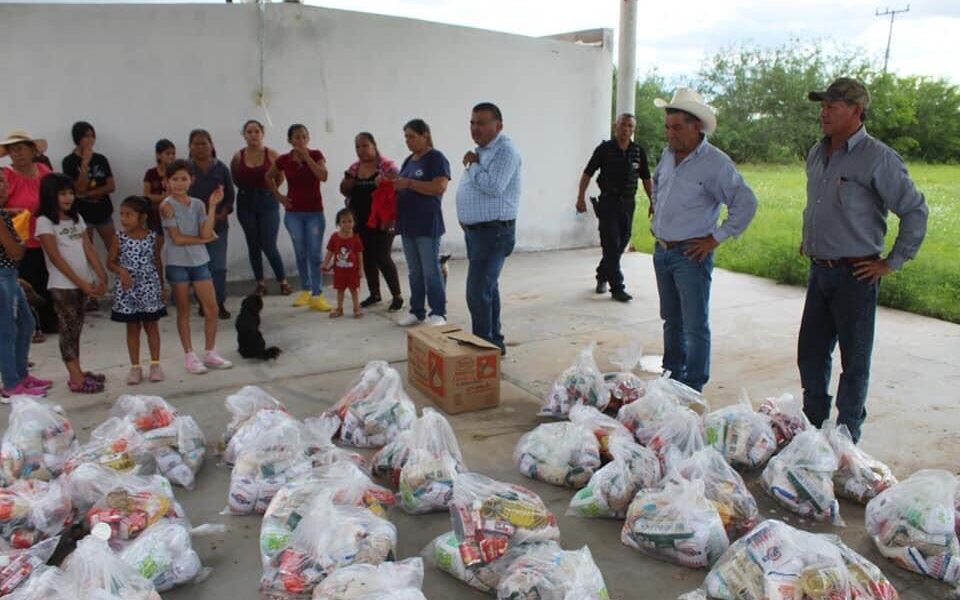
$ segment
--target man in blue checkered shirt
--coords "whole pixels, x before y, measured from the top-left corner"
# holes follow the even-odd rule
[[[456,196],[458,219],[464,231],[469,263],[466,290],[468,307],[471,314],[473,334],[501,347],[501,355],[506,354],[500,319],[499,276],[506,259],[513,251],[516,239],[515,223],[521,192],[521,157],[511,139],[502,132],[503,124],[502,113],[495,104],[485,102],[476,105],[473,109],[470,122],[471,136],[478,146],[464,155],[463,164],[466,169],[460,181]]]

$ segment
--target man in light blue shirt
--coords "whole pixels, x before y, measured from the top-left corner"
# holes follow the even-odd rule
[[[521,157],[513,142],[502,131],[502,113],[496,105],[485,102],[474,106],[470,121],[471,135],[478,147],[464,154],[463,163],[466,169],[460,181],[456,197],[458,218],[464,231],[469,263],[466,288],[467,302],[474,334],[500,347],[501,355],[506,354],[500,319],[499,277],[507,256],[512,253],[516,241],[515,224],[521,192]]]
[[[756,212],[757,199],[736,169],[731,159],[706,139],[716,128],[716,115],[694,90],[679,87],[672,100],[656,99],[655,106],[666,109],[666,135],[668,144],[653,175],[652,220],[651,229],[657,241],[654,258],[664,336],[663,369],[670,371],[672,377],[701,392],[709,378],[711,342],[709,322],[709,299],[713,265],[713,251],[723,240],[738,236],[746,229]],[[722,204],[727,206],[729,216],[718,225]]]

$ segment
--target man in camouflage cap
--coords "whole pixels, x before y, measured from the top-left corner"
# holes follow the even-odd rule
[[[832,397],[828,392],[831,376],[833,350],[839,341],[842,369],[835,402],[838,410],[837,423],[846,425],[855,441],[859,439],[864,420],[880,278],[896,270],[916,255],[926,232],[928,210],[924,198],[910,178],[902,158],[893,150],[867,133],[864,124],[870,104],[870,93],[860,81],[846,77],[835,80],[825,91],[811,91],[808,98],[820,103],[820,124],[825,137],[810,150],[807,159],[807,205],[803,215],[802,251],[811,261],[806,298],[798,340],[798,364],[804,395],[804,413],[817,428],[830,417]],[[882,258],[889,210],[900,218],[899,231],[891,251]]]

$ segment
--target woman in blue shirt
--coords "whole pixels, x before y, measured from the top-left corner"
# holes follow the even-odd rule
[[[404,161],[399,176],[393,183],[397,193],[397,231],[401,236],[403,249],[408,267],[410,291],[410,312],[397,322],[404,327],[425,322],[434,325],[446,324],[445,291],[439,258],[440,239],[445,231],[441,207],[441,200],[450,179],[449,162],[442,153],[434,149],[429,125],[421,119],[413,119],[403,127],[406,144],[411,153]],[[430,305],[429,317],[424,307],[425,301]]]

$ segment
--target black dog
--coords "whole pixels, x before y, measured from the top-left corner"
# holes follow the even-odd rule
[[[260,331],[260,313],[263,307],[263,299],[257,295],[250,295],[243,300],[240,312],[236,320],[235,325],[237,332],[238,352],[244,358],[250,359],[271,360],[276,359],[282,350],[275,346],[267,347],[264,339]]]

